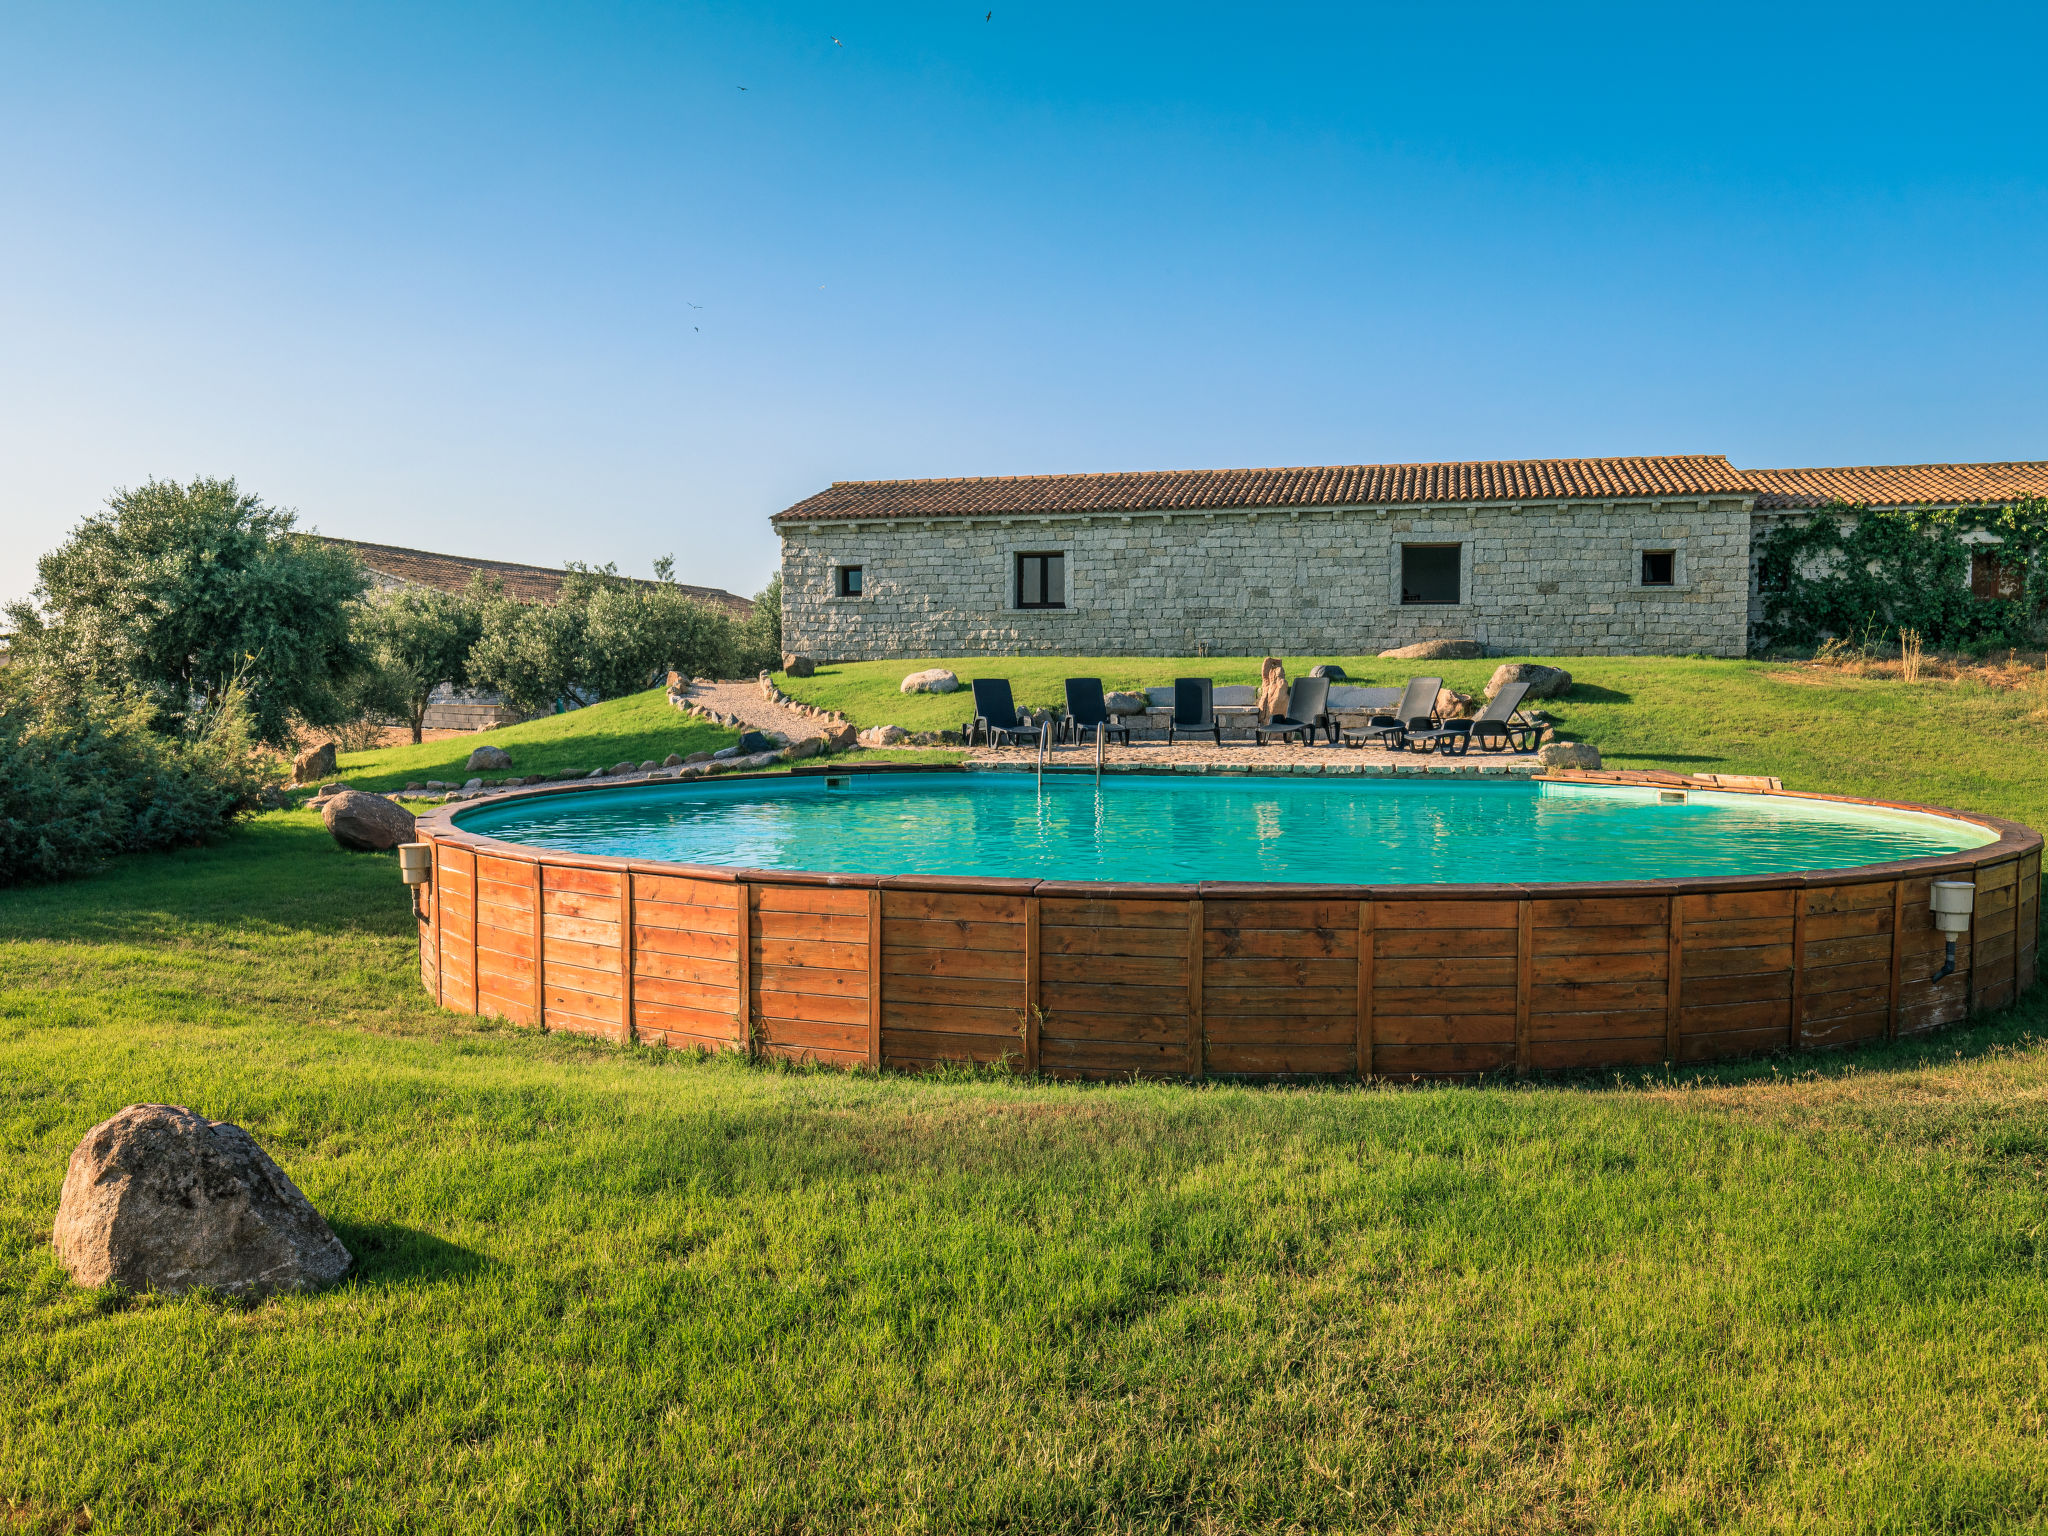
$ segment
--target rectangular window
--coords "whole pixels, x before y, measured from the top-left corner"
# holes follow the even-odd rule
[[[1641,554],[1641,586],[1671,586],[1675,584],[1675,552],[1670,550],[1643,550]]]
[[[836,567],[836,594],[841,597],[858,597],[862,595],[863,587],[863,567],[856,565]]]
[[[1461,546],[1456,544],[1404,544],[1402,548],[1401,600],[1404,605],[1457,605],[1460,601]]]
[[[1065,608],[1064,552],[1040,553],[1021,553],[1016,556],[1016,603],[1019,608]]]
[[[2017,563],[2003,560],[1997,551],[1980,547],[1972,549],[1971,591],[1979,599],[2010,599],[2020,597],[2023,588],[2024,567]]]

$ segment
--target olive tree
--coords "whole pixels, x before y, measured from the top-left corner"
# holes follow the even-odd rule
[[[490,594],[475,582],[464,593],[451,593],[430,587],[408,586],[371,594],[358,608],[356,636],[371,672],[369,684],[363,691],[364,702],[406,720],[414,743],[422,741],[423,717],[434,692],[444,684],[463,686],[470,680],[470,657],[482,634],[482,614]]]
[[[240,688],[256,737],[275,746],[290,741],[294,715],[316,725],[331,724],[346,711],[339,689],[361,663],[351,629],[351,608],[369,581],[352,551],[298,533],[293,512],[270,508],[230,480],[198,478],[186,485],[154,480],[112,496],[105,511],[87,518],[63,545],[40,558],[32,600],[8,606],[6,617],[15,630],[12,661],[47,690],[134,692],[149,702],[157,729],[175,734],[219,708],[231,689]]]

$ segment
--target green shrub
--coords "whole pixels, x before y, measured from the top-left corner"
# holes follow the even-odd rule
[[[156,706],[141,693],[80,693],[61,706],[39,705],[25,689],[0,704],[0,886],[57,880],[85,873],[116,854],[193,844],[217,833],[259,806],[282,768],[277,759],[259,749],[241,685],[232,683],[219,702],[175,736],[152,729]]]

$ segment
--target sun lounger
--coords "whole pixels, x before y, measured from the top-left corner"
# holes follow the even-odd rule
[[[1528,689],[1528,683],[1519,682],[1506,685],[1477,717],[1442,722],[1429,730],[1406,732],[1408,744],[1450,755],[1465,755],[1475,738],[1488,750],[1529,750],[1525,743],[1532,735],[1540,739],[1542,724],[1519,717],[1519,706]]]
[[[1288,715],[1254,728],[1255,741],[1263,746],[1269,737],[1285,738],[1299,734],[1304,745],[1312,745],[1318,730],[1329,729],[1333,741],[1337,732],[1327,711],[1329,682],[1327,678],[1308,677],[1296,680],[1290,688]]]
[[[1376,716],[1361,730],[1343,732],[1343,740],[1348,744],[1355,740],[1361,744],[1377,740],[1390,750],[1404,750],[1411,732],[1425,732],[1436,727],[1435,701],[1442,688],[1442,680],[1436,676],[1410,679],[1393,714]]]
[[[1220,747],[1221,741],[1221,728],[1217,721],[1213,701],[1213,680],[1209,678],[1179,678],[1174,681],[1174,710],[1168,725],[1168,744],[1174,743],[1177,733],[1210,734]]]
[[[1037,742],[1045,728],[1022,721],[1015,708],[1007,679],[973,680],[971,684],[976,713],[968,732],[968,744],[972,745],[977,734],[992,747],[1001,747],[1005,740]]]
[[[1078,744],[1084,731],[1092,729],[1103,739],[1121,738],[1123,745],[1130,745],[1131,732],[1128,726],[1113,722],[1106,707],[1104,691],[1099,678],[1070,678],[1065,680],[1066,713],[1062,721],[1062,732]]]

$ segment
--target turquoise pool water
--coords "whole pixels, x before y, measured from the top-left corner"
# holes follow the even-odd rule
[[[1047,777],[1042,792],[1030,775],[962,773],[682,783],[515,800],[458,812],[456,824],[470,833],[579,853],[752,868],[893,874],[1175,882],[1204,880],[1381,883],[1610,880],[1784,872],[1847,867],[1958,851],[1996,840],[1985,829],[1943,817],[1763,796],[1691,792],[1683,805],[1662,804],[1654,789],[1517,782],[1141,776]]]

